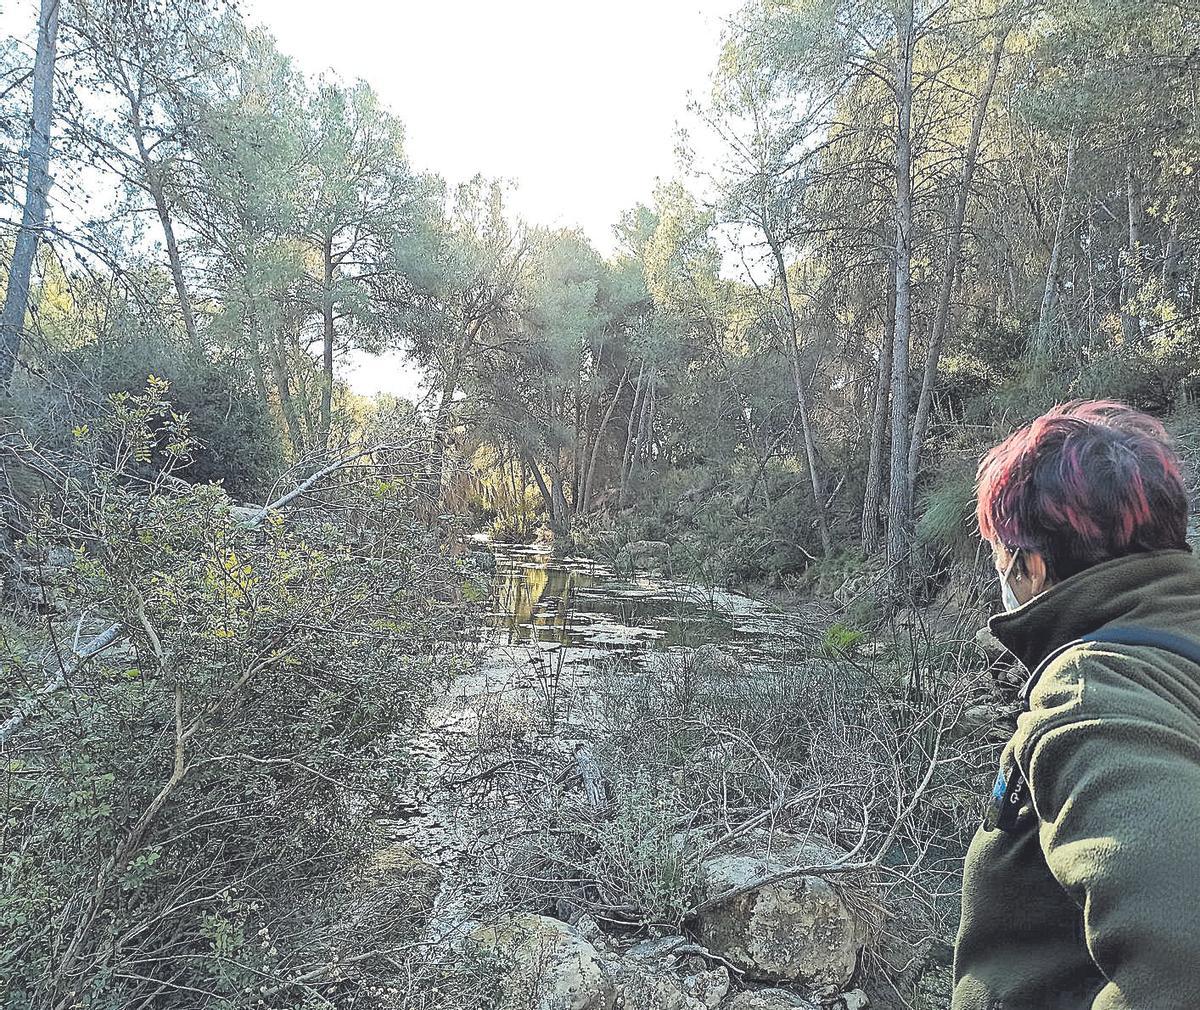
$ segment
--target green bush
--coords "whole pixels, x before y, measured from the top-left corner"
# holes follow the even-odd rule
[[[268,492],[283,463],[282,438],[271,409],[251,382],[248,362],[227,357],[215,357],[156,335],[138,334],[94,342],[56,357],[49,364],[65,388],[65,401],[57,413],[61,420],[60,439],[103,407],[110,395],[120,392],[135,394],[143,389],[151,375],[170,385],[172,409],[188,418],[189,431],[194,441],[189,459],[177,468],[176,475],[194,483],[219,483],[234,497],[252,500]]]
[[[401,902],[378,914],[381,892],[358,885],[362,868],[385,839],[379,825],[409,781],[402,734],[421,711],[435,679],[452,675],[461,654],[445,645],[462,625],[461,576],[411,518],[418,468],[400,459],[363,461],[309,488],[303,509],[272,514],[256,525],[235,514],[222,488],[180,483],[193,443],[187,424],[166,401],[162,382],[141,394],[113,396],[104,415],[77,429],[67,453],[52,457],[29,446],[6,446],[5,466],[24,466],[43,476],[35,496],[5,503],[30,556],[57,557],[69,621],[53,622],[50,642],[12,636],[0,642],[10,700],[21,712],[0,766],[0,1007],[11,1010],[66,1004],[106,1010],[138,1005],[176,1007],[328,1006],[332,997],[393,984],[398,966],[380,951],[413,942],[423,925],[420,909]],[[119,631],[115,645],[86,660],[72,656],[76,625],[82,643],[110,624]]]
[[[835,623],[826,629],[822,639],[821,648],[826,655],[832,658],[851,652],[866,636],[865,632],[840,623]]]

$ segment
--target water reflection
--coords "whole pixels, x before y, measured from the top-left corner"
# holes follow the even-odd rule
[[[695,647],[709,642],[722,643],[749,658],[778,656],[781,646],[796,646],[797,636],[805,633],[794,618],[735,593],[647,576],[624,578],[590,559],[557,557],[536,548],[495,548],[496,566],[488,623],[495,645],[558,648],[638,659],[653,651],[675,647]]]
[[[578,589],[595,586],[597,579],[583,570],[554,559],[547,553],[512,550],[497,553],[497,567],[493,590],[492,626],[505,630],[507,644],[518,644],[530,641],[553,641],[562,645],[577,644],[570,631],[573,600]]]

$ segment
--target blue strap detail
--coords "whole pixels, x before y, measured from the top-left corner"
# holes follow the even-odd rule
[[[1019,693],[1019,698],[1028,707],[1030,696],[1043,671],[1058,656],[1080,644],[1109,644],[1153,647],[1178,655],[1200,666],[1200,642],[1174,633],[1141,627],[1129,626],[1109,626],[1067,642],[1046,656],[1032,673]]]
[[[1176,654],[1200,665],[1200,642],[1175,633],[1142,627],[1125,627],[1118,626],[1105,628],[1083,636],[1076,641],[1103,644],[1111,644],[1154,647]]]

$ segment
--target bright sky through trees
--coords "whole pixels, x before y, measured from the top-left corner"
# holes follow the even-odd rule
[[[649,199],[655,178],[669,178],[675,170],[675,123],[683,118],[689,92],[702,94],[715,59],[723,22],[738,6],[731,0],[617,0],[604,4],[575,5],[545,0],[471,1],[452,4],[383,3],[378,0],[345,0],[334,7],[311,0],[250,0],[245,9],[249,18],[267,24],[281,45],[309,74],[331,69],[344,78],[365,78],[406,124],[409,155],[417,169],[436,171],[454,185],[478,173],[518,183],[510,205],[530,223],[582,227],[599,250],[612,251],[612,227],[625,209]],[[357,362],[348,379],[357,391],[368,395],[380,390],[414,396],[416,376],[394,355]]]
[[[688,92],[703,93],[713,65],[723,22],[738,6],[730,0],[618,0],[603,4],[566,4],[553,0],[473,0],[451,4],[346,0],[334,6],[309,0],[248,0],[245,13],[268,26],[286,52],[311,74],[330,68],[345,78],[365,78],[407,126],[409,155],[417,168],[437,171],[453,184],[478,173],[519,183],[512,207],[535,224],[580,225],[603,252],[612,250],[612,226],[623,210],[649,197],[654,179],[674,173],[675,121],[683,116]]]
[[[617,0],[601,5],[577,5],[541,0],[473,0],[452,4],[343,0],[335,6],[313,0],[248,0],[243,8],[248,20],[264,23],[303,70],[312,75],[331,70],[345,80],[365,79],[406,125],[408,154],[417,169],[438,172],[453,186],[477,174],[516,183],[510,206],[529,223],[581,227],[602,252],[613,250],[612,227],[624,210],[650,198],[655,180],[675,174],[676,123],[685,117],[688,94],[704,94],[725,19],[738,8],[733,0]],[[356,391],[369,395],[381,390],[415,396],[415,375],[394,355],[357,361],[347,377]],[[0,30],[32,40],[35,15],[29,0],[16,0],[0,8]]]

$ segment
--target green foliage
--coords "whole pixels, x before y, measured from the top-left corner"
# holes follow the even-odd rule
[[[854,648],[866,638],[866,632],[838,622],[829,626],[822,637],[821,648],[826,655],[833,657],[853,652]]]
[[[162,335],[154,335],[146,328],[131,335],[87,345],[64,354],[50,365],[67,385],[67,400],[61,414],[63,426],[75,428],[116,393],[133,394],[144,388],[150,375],[169,383],[172,410],[187,417],[189,432],[195,443],[185,465],[176,467],[176,475],[199,484],[220,483],[231,495],[252,500],[268,492],[282,464],[280,433],[268,404],[259,397],[234,355],[225,360],[185,347]],[[60,430],[56,440],[64,442],[68,436]],[[151,433],[156,442],[162,437]]]
[[[393,737],[417,716],[434,680],[453,671],[456,653],[437,643],[453,635],[462,611],[455,594],[462,579],[411,518],[416,484],[413,462],[397,458],[347,468],[309,489],[307,509],[272,513],[258,526],[235,515],[223,489],[178,481],[194,445],[185,419],[168,403],[166,383],[156,379],[141,394],[115,393],[60,457],[19,445],[12,461],[44,476],[37,496],[8,503],[25,532],[21,551],[39,557],[58,550],[66,608],[80,618],[83,641],[109,622],[121,622],[126,640],[85,664],[88,690],[53,693],[35,707],[7,750],[0,814],[5,856],[0,866],[0,918],[8,928],[0,968],[0,991],[13,994],[5,1006],[41,1005],[70,990],[92,1007],[127,1006],[159,983],[135,967],[149,959],[177,993],[205,993],[212,1006],[252,1006],[266,994],[279,1005],[324,1005],[348,984],[359,986],[394,976],[394,968],[369,953],[415,936],[420,916],[392,914],[374,923],[367,905],[378,893],[354,886],[354,876],[382,840],[377,824],[406,782],[407,767]],[[15,643],[6,643],[3,668],[25,671],[13,699],[22,706],[70,647],[69,630],[59,625],[41,664]],[[358,963],[352,979],[331,970],[339,959]],[[368,927],[347,929],[361,915]],[[100,950],[108,969],[94,967]]]
[[[974,540],[975,483],[974,472],[956,467],[947,472],[940,474],[923,493],[917,533],[920,543],[935,549],[948,547],[960,548]]]
[[[614,790],[618,798],[611,820],[602,826],[593,842],[595,850],[586,869],[606,885],[606,891],[616,905],[626,905],[641,910],[647,921],[679,929],[693,901],[699,882],[699,854],[694,845],[678,833],[676,822],[679,806],[674,790],[660,782],[635,780],[614,782]]]

